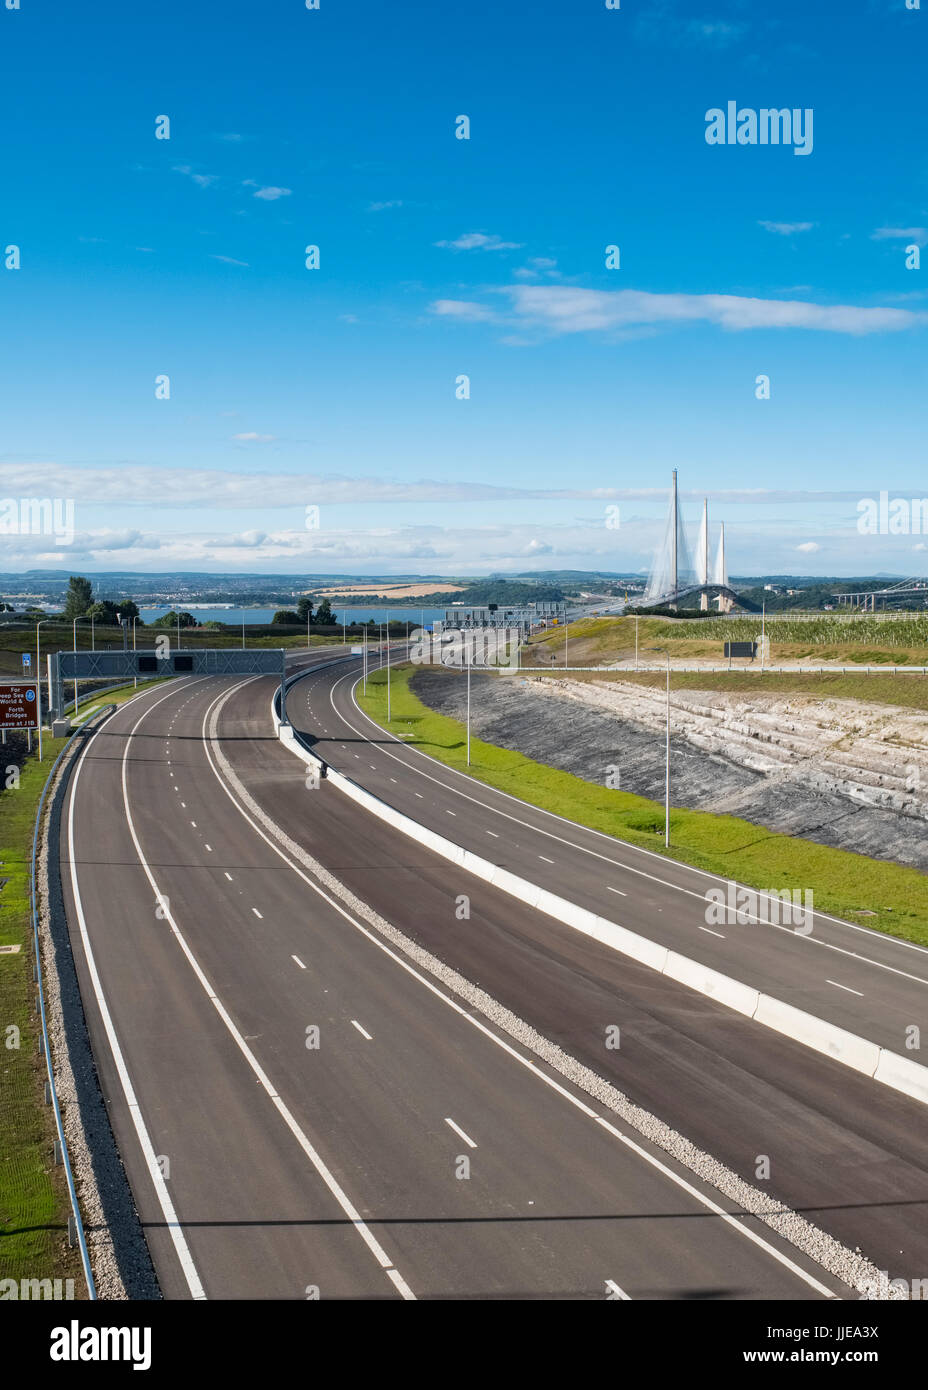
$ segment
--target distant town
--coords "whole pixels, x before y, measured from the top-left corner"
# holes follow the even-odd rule
[[[631,612],[644,601],[646,578],[642,573],[552,570],[519,574],[459,577],[413,574],[398,575],[308,574],[304,576],[173,572],[158,574],[112,571],[91,575],[96,600],[115,603],[131,600],[138,609],[190,607],[215,610],[219,620],[224,609],[292,607],[308,597],[317,605],[327,598],[332,607],[418,608],[563,602],[572,607]],[[884,574],[849,578],[791,575],[734,576],[729,580],[737,608],[747,612],[800,610],[826,612],[845,607],[923,609],[928,605],[928,582]],[[0,574],[0,614],[8,619],[37,609],[52,614],[64,609],[70,577],[58,571],[33,570],[18,574]],[[697,602],[683,599],[673,611],[698,613]]]

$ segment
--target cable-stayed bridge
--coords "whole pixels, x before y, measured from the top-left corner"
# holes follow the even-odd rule
[[[663,539],[656,553],[643,598],[640,606],[672,606],[693,595],[700,594],[702,609],[708,609],[710,600],[718,602],[719,611],[728,612],[738,596],[729,586],[725,554],[724,522],[720,523],[714,554],[710,559],[710,539],[707,501],[704,501],[696,548],[695,558],[691,559],[684,523],[678,500],[677,471],[673,470],[669,509]]]

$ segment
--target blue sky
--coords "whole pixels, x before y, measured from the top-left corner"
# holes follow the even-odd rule
[[[0,108],[3,130],[0,248],[20,247],[21,269],[0,269],[0,495],[74,498],[76,535],[67,547],[36,535],[3,535],[0,568],[472,573],[567,567],[630,570],[646,567],[659,535],[671,467],[695,524],[703,494],[725,526],[732,573],[925,573],[927,536],[857,534],[857,501],[885,489],[909,498],[924,494],[927,269],[906,269],[906,246],[928,244],[928,189],[922,105],[928,10],[907,11],[904,0],[760,6],[747,0],[597,3],[354,3],[125,6],[20,0],[20,11],[0,10]],[[814,147],[706,144],[706,112],[732,100],[741,108],[812,108]],[[305,245],[320,246],[320,269],[305,269]],[[170,375],[171,399],[154,398],[158,375]],[[606,527],[606,505],[619,502],[621,528]],[[454,138],[458,115],[470,116],[471,139]],[[770,400],[755,399],[757,375],[770,377]],[[620,246],[620,269],[605,268],[607,245]],[[455,380],[470,377],[470,400],[455,399]],[[154,138],[160,115],[170,116],[171,139]],[[320,507],[319,529],[305,527],[308,505]]]

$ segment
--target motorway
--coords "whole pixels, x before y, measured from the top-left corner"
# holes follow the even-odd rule
[[[566,928],[422,849],[326,784],[312,790],[303,765],[275,739],[270,713],[273,680],[206,678],[161,685],[117,710],[88,741],[71,775],[59,846],[69,924],[98,1069],[118,1142],[166,1298],[359,1298],[814,1298],[856,1296],[836,1278],[684,1167],[461,1000],[379,931],[366,905],[752,1183],[758,1154],[771,1156],[770,1190],[898,1276],[924,1268],[928,1163],[922,1107],[723,1009]],[[360,781],[371,773],[421,820],[446,814],[488,829],[515,808],[464,810],[487,792],[422,759],[367,725],[349,697],[358,662],[325,668],[290,689],[288,715],[325,744],[319,751]],[[502,847],[511,868],[545,830],[521,825]],[[631,877],[626,893],[686,895]],[[605,1030],[621,1025],[622,1048],[606,1050]],[[457,920],[455,900],[470,896],[470,920]],[[361,902],[347,907],[328,874]]]

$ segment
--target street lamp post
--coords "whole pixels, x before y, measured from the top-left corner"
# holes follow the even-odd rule
[[[466,764],[469,768],[471,762],[470,749],[471,696],[471,668],[470,653],[468,650],[466,661],[467,682],[466,719]]]
[[[657,647],[648,649],[661,652],[666,656],[666,718],[665,741],[665,847],[669,848],[670,842],[670,713],[670,655],[669,650]]]
[[[75,657],[77,653],[76,640],[76,622],[82,620],[86,620],[86,615],[78,615],[73,619],[72,628],[72,646]],[[76,717],[78,706],[78,689],[76,671],[73,684],[74,688],[74,713]]]
[[[669,848],[670,802],[670,659],[668,651],[667,656],[666,681],[666,724],[665,747],[665,847]]]
[[[40,629],[44,622],[53,621],[49,619],[37,620],[36,629],[36,692],[38,708],[37,713],[38,741],[39,762],[43,761],[42,740],[42,713],[41,690],[41,660]],[[50,702],[50,689],[49,691],[49,704]]]

